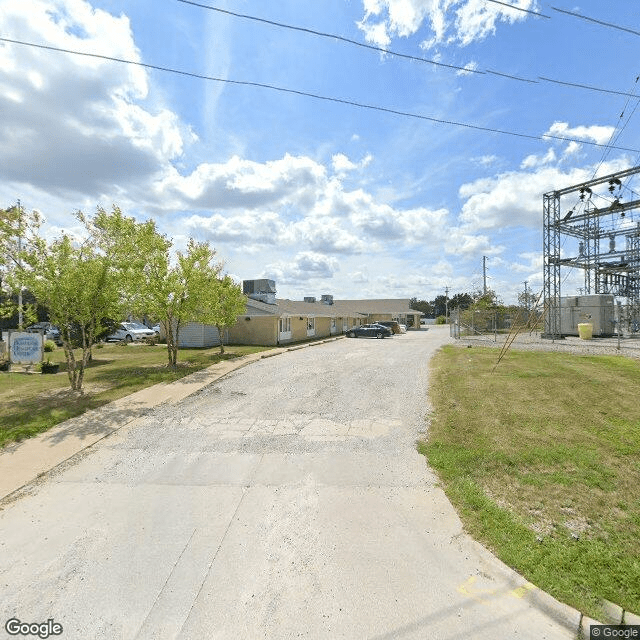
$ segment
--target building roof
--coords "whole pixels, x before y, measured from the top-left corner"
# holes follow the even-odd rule
[[[299,315],[321,317],[366,317],[373,314],[389,314],[393,315],[408,314],[421,314],[421,312],[410,308],[410,299],[349,300],[334,300],[332,304],[326,304],[321,301],[312,302],[296,301],[285,299],[277,299],[275,305],[261,302],[250,298],[247,304],[247,311],[245,315]]]

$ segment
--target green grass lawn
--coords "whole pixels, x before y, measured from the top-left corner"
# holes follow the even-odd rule
[[[82,393],[70,391],[63,349],[58,349],[44,356],[50,356],[51,362],[61,362],[60,372],[54,375],[31,374],[20,372],[0,372],[0,446],[38,434],[65,420],[156,383],[172,381],[226,359],[230,359],[268,349],[264,347],[244,346],[225,346],[225,353],[221,355],[218,347],[206,349],[179,349],[178,364],[175,370],[167,366],[167,351],[165,345],[149,345],[143,344],[123,346],[112,344],[94,346],[93,359],[85,373]]]
[[[535,585],[596,619],[603,616],[599,604],[604,598],[640,615],[640,362],[622,357],[585,357],[543,352],[510,352],[492,373],[499,351],[495,349],[446,347],[434,357],[430,396],[433,408],[428,440],[418,445],[438,474],[445,492],[457,509],[468,532]]]

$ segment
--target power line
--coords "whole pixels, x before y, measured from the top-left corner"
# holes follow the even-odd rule
[[[597,92],[628,96],[638,98],[638,96],[623,92],[595,87],[587,85],[552,79],[540,76],[536,80],[488,69],[481,71],[473,68],[447,64],[424,58],[401,53],[367,44],[345,37],[304,27],[300,27],[247,14],[242,14],[210,5],[204,4],[190,0],[176,0],[182,3],[243,19],[257,22],[277,27],[296,31],[343,42],[371,50],[406,59],[480,75],[490,74],[526,83],[537,84],[539,79],[547,82],[580,88]],[[518,7],[499,0],[484,0],[523,12],[550,19],[551,16]],[[608,23],[583,16],[579,14],[551,7],[557,11],[596,22],[605,25],[628,31],[630,30]]]
[[[333,97],[275,85],[250,81],[225,79],[152,64],[93,53],[74,50],[0,37],[0,41],[39,49],[106,60],[204,80],[234,85],[262,88],[284,93],[308,97],[319,100],[335,103],[437,123],[450,125],[480,131],[534,140],[541,140],[552,139],[583,144],[598,147],[607,147],[605,145],[590,141],[568,137],[545,134],[541,135],[528,134],[478,125],[442,119],[415,113]],[[616,146],[611,148],[618,150],[640,153],[638,149]]]
[[[537,80],[530,79],[499,72],[491,70],[485,70],[487,73],[511,79],[534,84],[539,84]]]
[[[565,10],[551,6],[550,8],[558,12],[569,15],[604,26],[627,32],[636,35],[640,36],[640,32],[631,29],[590,17],[577,13],[571,11]],[[488,0],[491,1],[497,1],[495,0]]]
[[[604,93],[623,96],[638,99],[640,99],[639,95],[632,93],[606,89],[584,84],[574,83],[549,78],[541,76],[537,78],[546,82],[579,88]]]
[[[497,4],[516,10],[526,13],[534,15],[540,17],[551,19],[551,16],[546,15],[535,11],[529,10],[497,0],[486,0],[487,2],[491,2]]]
[[[431,64],[437,66],[483,75],[485,73],[471,68],[442,63],[426,58],[405,54],[372,45],[367,44],[341,36],[308,28],[296,26],[284,23],[245,14],[241,14],[217,7],[196,2],[189,0],[176,0],[179,2],[239,18],[253,21],[277,27],[301,32],[329,39],[336,40],[378,52],[414,61]]]

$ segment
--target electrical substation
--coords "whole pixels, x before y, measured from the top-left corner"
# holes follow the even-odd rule
[[[543,234],[544,282],[543,287],[545,324],[543,337],[557,339],[570,335],[578,335],[578,323],[592,323],[594,337],[610,336],[615,334],[640,337],[640,194],[628,187],[632,177],[640,173],[639,166],[544,194],[543,199]],[[571,272],[577,268],[585,273],[582,287],[571,286],[573,290],[566,291],[562,288]]]

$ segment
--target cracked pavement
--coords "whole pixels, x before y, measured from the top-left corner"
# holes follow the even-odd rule
[[[435,327],[382,340],[340,340],[264,359],[232,373],[175,404],[163,404],[74,457],[31,486],[0,511],[0,616],[31,622],[53,620],[63,625],[62,639],[133,639],[258,638],[424,638],[551,639],[576,637],[562,619],[535,605],[534,589],[466,535],[454,511],[414,443],[428,430],[428,362],[435,349],[450,340],[446,328]]]

